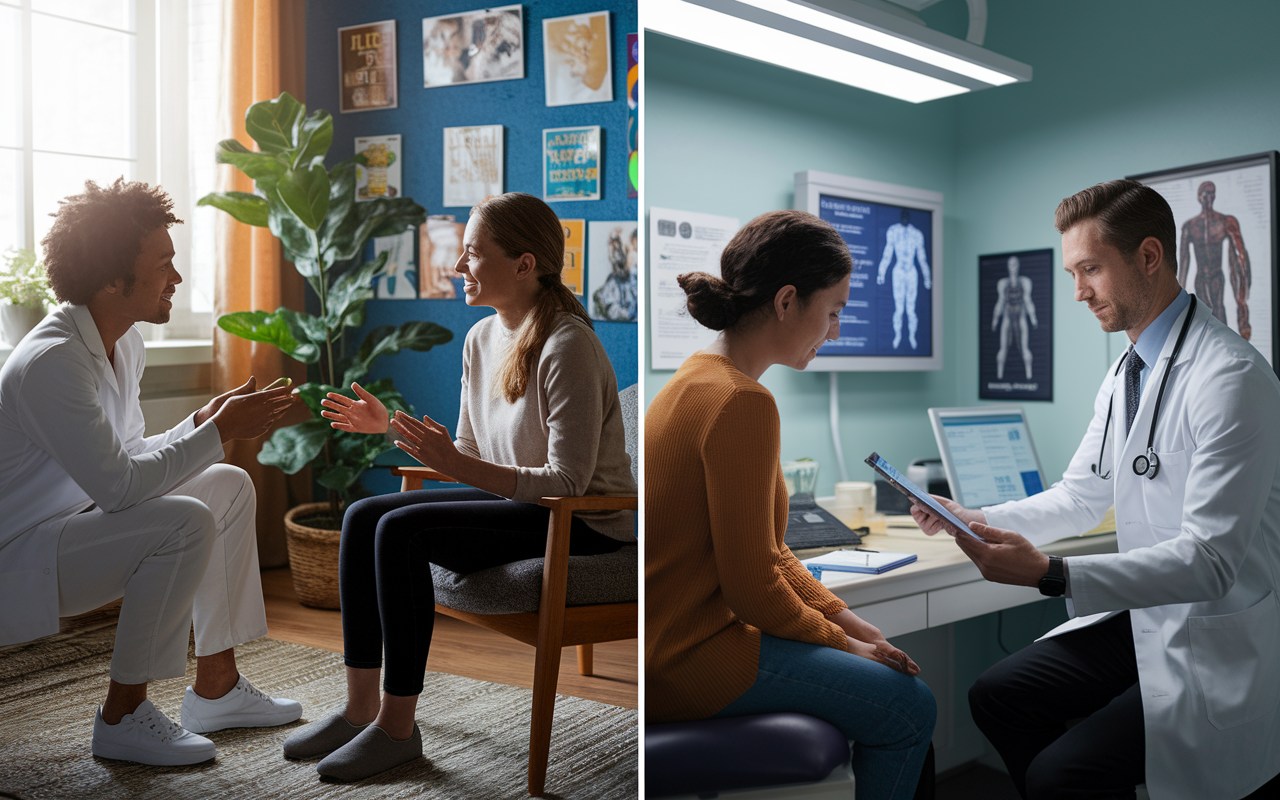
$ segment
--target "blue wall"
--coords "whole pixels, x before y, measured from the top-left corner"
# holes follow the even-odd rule
[[[637,32],[636,0],[541,0],[524,4],[525,79],[423,89],[422,52],[422,18],[484,8],[471,0],[390,0],[356,3],[333,0],[309,0],[307,7],[307,106],[333,112],[335,133],[330,164],[352,156],[356,136],[398,134],[402,135],[403,191],[433,214],[447,213],[465,222],[469,208],[442,207],[443,163],[443,127],[501,124],[505,127],[505,190],[542,195],[541,137],[543,128],[601,125],[604,163],[600,201],[558,202],[552,206],[562,218],[594,220],[637,219],[638,201],[627,198],[626,34]],[[405,353],[378,360],[369,379],[390,376],[415,409],[454,430],[458,416],[463,340],[468,329],[492,309],[469,307],[459,300],[370,300],[367,325],[350,336],[355,347],[369,328],[419,319],[438,323],[455,332],[453,342],[426,353]],[[542,19],[610,9],[614,102],[546,108],[542,39]],[[337,28],[389,19],[397,20],[399,106],[395,109],[339,114]],[[621,388],[637,382],[637,325],[596,321],[595,328],[613,364]],[[364,484],[376,492],[392,491],[399,483],[377,469],[366,475]],[[385,461],[406,461],[400,453],[390,453]]]

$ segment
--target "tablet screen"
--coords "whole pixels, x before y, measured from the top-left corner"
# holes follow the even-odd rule
[[[976,538],[981,539],[969,529],[967,525],[944,507],[926,492],[922,490],[877,453],[873,452],[865,461],[869,465],[892,485],[904,494],[926,506],[939,516],[949,522],[960,530]]]

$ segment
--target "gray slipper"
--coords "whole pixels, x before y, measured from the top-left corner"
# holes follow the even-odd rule
[[[352,726],[341,713],[336,713],[325,719],[308,725],[296,731],[284,742],[283,751],[285,758],[304,759],[327,755],[351,741],[371,723]]]
[[[415,722],[411,737],[401,741],[393,740],[386,731],[374,725],[368,727],[348,743],[324,758],[317,766],[317,772],[323,777],[343,782],[355,781],[370,777],[420,757],[423,751],[420,731]]]

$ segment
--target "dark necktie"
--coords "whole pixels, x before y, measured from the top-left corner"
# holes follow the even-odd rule
[[[1125,378],[1124,382],[1125,392],[1126,434],[1130,431],[1139,405],[1140,397],[1140,373],[1145,365],[1135,349],[1130,349],[1125,368]]]

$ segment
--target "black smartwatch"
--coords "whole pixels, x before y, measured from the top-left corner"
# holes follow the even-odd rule
[[[1050,597],[1060,597],[1064,595],[1066,588],[1066,581],[1064,571],[1064,561],[1062,557],[1056,556],[1049,556],[1050,562],[1047,573],[1039,580],[1038,587],[1041,594]]]

